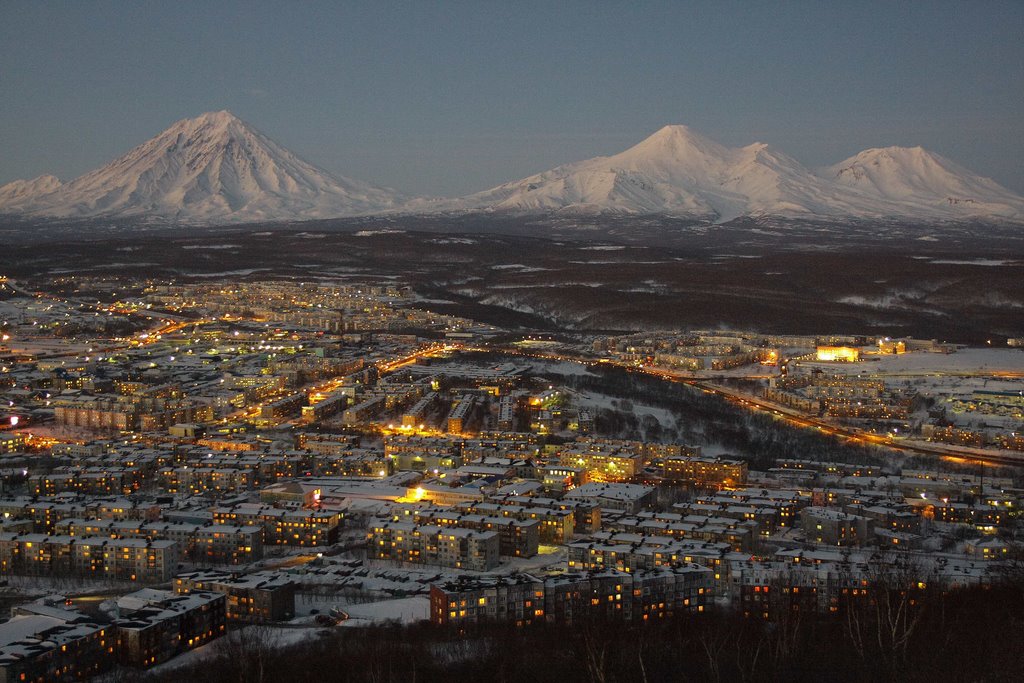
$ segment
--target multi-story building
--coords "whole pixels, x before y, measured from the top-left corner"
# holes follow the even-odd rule
[[[476,404],[475,398],[471,395],[466,395],[453,407],[448,416],[447,421],[447,432],[454,434],[461,434],[464,430],[472,414]]]
[[[351,406],[344,410],[342,418],[345,425],[355,425],[379,414],[387,409],[387,401],[385,396],[370,396]]]
[[[599,504],[591,500],[558,499],[532,496],[505,495],[492,498],[490,502],[498,503],[504,506],[524,508],[537,508],[555,511],[569,511],[572,515],[572,528],[570,534],[588,534],[598,531],[601,527],[601,508]],[[535,518],[532,514],[529,518],[542,519],[540,512]],[[553,531],[553,533],[560,533],[564,536],[564,532]]]
[[[417,524],[409,522],[378,521],[370,525],[368,537],[368,557],[376,559],[435,565],[480,571],[487,571],[499,564],[500,546],[499,534],[495,532]]]
[[[264,529],[264,543],[268,545],[321,546],[332,544],[337,541],[341,519],[338,512],[278,508],[261,504],[244,503],[230,507],[215,507],[211,510],[214,523],[224,525],[261,525]]]
[[[299,393],[281,398],[267,404],[262,405],[260,409],[260,418],[265,419],[278,419],[299,412],[302,407],[306,402],[307,398],[305,394]]]
[[[394,469],[401,471],[415,471],[422,472],[454,469],[460,467],[464,462],[461,452],[462,440],[445,437],[435,437],[412,435],[392,435],[385,438],[385,456],[394,463]]]
[[[432,508],[410,511],[413,523],[496,532],[499,536],[499,553],[504,556],[515,557],[533,557],[538,553],[540,523],[536,520],[468,513],[443,509]],[[399,515],[395,521],[402,521],[403,515]]]
[[[575,525],[574,514],[571,510],[554,509],[540,506],[530,507],[515,505],[504,505],[500,503],[487,501],[466,503],[456,506],[461,510],[468,513],[519,520],[530,520],[538,522],[538,542],[551,545],[561,545],[572,539]]]
[[[310,405],[302,406],[302,417],[304,421],[311,422],[319,421],[332,416],[344,410],[347,406],[350,400],[350,396],[346,393],[339,390],[322,397],[314,402],[312,402],[312,397]]]
[[[675,566],[690,563],[698,563],[712,568],[721,567],[721,559],[732,550],[728,543],[678,540],[665,537],[649,537],[637,534],[603,532],[600,537],[580,540],[569,544],[567,548],[567,564],[572,571],[589,571],[612,570],[632,573],[641,570]]]
[[[676,481],[690,481],[699,486],[731,487],[745,484],[748,476],[748,467],[745,461],[715,457],[690,457],[681,455],[666,457],[663,461],[663,475],[666,479]]]
[[[589,573],[574,573],[543,578],[522,574],[505,577],[461,578],[457,580],[431,586],[431,621],[440,625],[498,621],[525,625],[544,622],[570,624],[593,618],[644,620],[703,610],[711,596],[711,570],[694,564],[630,573],[611,570]]]
[[[5,432],[0,434],[0,456],[23,451],[26,445],[25,439],[23,434],[14,432]]]
[[[725,543],[737,551],[752,551],[762,531],[762,526],[754,519],[740,519],[729,517],[686,515],[675,512],[650,512],[642,511],[635,515],[623,516],[613,520],[604,526],[605,530],[618,533],[634,533],[643,536],[664,536],[679,540],[686,540]]]
[[[801,512],[801,526],[807,538],[815,542],[831,545],[860,545],[869,542],[873,539],[874,520],[864,516],[852,514],[829,508],[817,507],[806,507]]]
[[[501,397],[498,407],[497,428],[500,431],[510,432],[515,428],[516,414],[516,400],[514,396],[506,395]]]
[[[619,483],[600,483],[592,482],[574,489],[565,494],[564,500],[579,500],[589,502],[609,510],[617,510],[629,513],[636,513],[653,498],[654,487],[635,484]]]
[[[122,597],[116,601],[121,618],[116,621],[118,636],[118,652],[121,663],[142,667],[150,667],[168,660],[187,650],[194,649],[224,635],[226,631],[226,596],[218,593],[191,592],[186,595],[146,588]]]
[[[228,620],[259,621],[280,621],[291,619],[295,614],[295,583],[288,574],[273,572],[262,572],[241,576],[219,571],[204,571],[181,574],[174,578],[174,590],[178,593],[188,594],[194,591],[204,591],[224,594],[227,600],[226,607]]]
[[[545,489],[552,492],[559,493],[582,485],[589,482],[588,470],[583,467],[575,467],[559,464],[548,464],[542,468],[542,482]]]
[[[99,674],[115,663],[115,636],[113,627],[96,623],[90,618],[79,613],[51,607],[31,605],[0,625],[0,683],[28,682],[33,683],[45,683],[86,679]]]
[[[253,489],[255,482],[254,472],[250,469],[234,467],[226,468],[213,468],[190,466],[160,468],[156,474],[157,484],[161,490],[170,493],[189,493],[195,495],[210,493],[220,495]]]
[[[601,482],[627,482],[633,480],[643,468],[643,456],[639,453],[610,445],[596,442],[592,443],[578,443],[570,445],[559,453],[559,462],[562,466],[586,469],[589,480]]]
[[[162,429],[174,424],[209,421],[213,419],[213,411],[210,405],[187,399],[171,398],[158,395],[131,395],[127,396],[92,396],[60,399],[54,406],[54,416],[58,424],[112,431],[125,431]]]
[[[146,479],[144,471],[138,467],[61,467],[49,473],[29,476],[28,483],[30,489],[36,496],[53,496],[63,493],[78,493],[95,496],[126,495],[138,490]]]
[[[105,537],[80,537],[37,534],[0,533],[0,573],[22,575],[76,576],[136,581],[146,583],[161,583],[170,580],[180,558],[180,548],[176,542],[165,540],[150,541],[138,538],[113,539]]]
[[[119,520],[101,519],[96,520],[68,519],[55,523],[54,533],[80,537],[107,536],[113,539],[136,538],[151,540],[170,540],[179,543],[183,557],[193,562],[219,564],[244,564],[262,559],[264,527],[255,525],[240,526],[195,524],[180,522],[152,522],[136,520]]]

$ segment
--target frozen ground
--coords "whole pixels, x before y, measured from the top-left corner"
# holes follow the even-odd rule
[[[604,408],[610,410],[621,410],[615,404],[620,402],[620,399],[599,393],[586,391],[575,391],[580,408]],[[641,419],[648,415],[652,416],[664,427],[671,427],[675,425],[677,416],[669,410],[637,402],[631,401],[635,415]]]
[[[86,354],[92,345],[88,342],[53,338],[54,339],[42,338],[35,339],[14,337],[8,344],[14,353],[38,356],[53,354]],[[4,315],[1,310],[0,315]]]
[[[831,373],[848,374],[890,375],[941,374],[977,374],[1024,373],[1024,351],[1016,349],[966,348],[950,354],[919,352],[896,355],[866,356],[864,362],[852,363],[831,363],[799,362],[801,366],[818,367]]]
[[[566,375],[595,375],[586,364],[571,361],[539,360],[529,362],[531,372],[539,373],[537,374],[548,372]]]
[[[987,267],[996,267],[1010,265],[1016,265],[1020,263],[1019,261],[1000,259],[988,259],[979,258],[975,259],[930,259],[930,263],[938,264],[959,265],[965,265]]]
[[[422,596],[410,597],[384,601],[340,606],[344,611],[348,613],[350,618],[342,623],[343,626],[353,627],[395,621],[403,623],[415,623],[429,618],[429,598]]]
[[[221,249],[233,249],[240,248],[240,245],[236,244],[211,244],[207,245],[201,244],[195,244],[191,245],[185,245],[180,248],[187,250],[202,249],[216,250]]]

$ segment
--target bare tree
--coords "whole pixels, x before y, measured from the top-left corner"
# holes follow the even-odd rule
[[[858,578],[852,574],[843,577],[846,591],[844,604],[846,631],[852,645],[860,658],[865,661],[872,660],[885,666],[888,676],[896,678],[906,663],[908,646],[926,611],[925,591],[929,589],[922,566],[909,556],[884,553],[875,556]]]
[[[276,637],[274,629],[264,622],[259,622],[244,626],[227,634],[218,644],[217,656],[211,664],[211,671],[215,671],[217,680],[234,680],[240,683],[265,683],[268,664],[274,649]]]

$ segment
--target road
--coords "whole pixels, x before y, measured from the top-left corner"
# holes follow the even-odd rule
[[[320,557],[319,553],[313,554],[292,556],[276,559],[264,560],[263,565],[260,569],[281,569],[290,568],[306,564]]]
[[[1009,450],[1005,453],[976,451],[966,452],[920,442],[895,441],[891,438],[841,425],[768,401],[763,398],[703,379],[649,366],[636,367],[605,359],[601,361],[541,352],[526,352],[520,349],[509,350],[503,347],[497,349],[481,348],[471,350],[480,351],[493,351],[542,359],[572,362],[588,365],[611,365],[657,377],[664,380],[687,385],[718,396],[746,409],[767,411],[797,427],[811,429],[859,443],[887,448],[906,453],[944,458],[959,463],[980,464],[998,466],[1024,466],[1024,453],[1018,454]]]
[[[448,344],[440,345],[432,344],[432,345],[414,352],[405,356],[388,361],[378,363],[377,367],[380,373],[387,373],[415,363],[419,360],[423,358],[440,356],[463,348],[461,344]]]
[[[1017,455],[1012,452],[1002,453],[968,452],[957,451],[936,445],[903,441],[841,425],[815,417],[743,392],[722,386],[687,378],[674,379],[662,376],[666,379],[687,384],[718,395],[730,401],[752,409],[768,411],[797,427],[817,429],[821,432],[860,443],[884,447],[903,452],[943,457],[954,461],[994,465],[1009,465],[1024,466],[1024,454]]]

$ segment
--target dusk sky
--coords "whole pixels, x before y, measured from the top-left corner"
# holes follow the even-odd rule
[[[228,2],[3,2],[0,9],[0,183],[50,172],[66,181],[113,159],[182,118],[226,108],[306,159],[330,171],[416,194],[457,195],[477,191],[567,162],[620,152],[665,124],[682,123],[728,146],[767,141],[811,167],[834,163],[867,147],[921,145],[1024,194],[1024,2],[503,2],[232,3]]]

